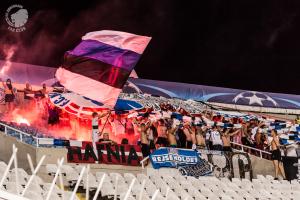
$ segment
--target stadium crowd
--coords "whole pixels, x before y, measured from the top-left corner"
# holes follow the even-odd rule
[[[138,142],[142,147],[145,157],[154,149],[161,147],[173,147],[193,149],[202,149],[226,151],[232,151],[231,146],[231,142],[236,143],[266,151],[270,151],[271,144],[274,139],[279,141],[278,133],[274,128],[273,132],[269,123],[254,117],[250,118],[240,117],[227,117],[216,112],[206,110],[199,114],[190,114],[181,108],[176,110],[170,104],[160,104],[161,110],[160,112],[148,110],[142,113],[127,114],[125,118],[120,115],[109,115],[105,114],[100,116],[99,126],[95,123],[92,127],[96,128],[95,133],[99,133],[101,138],[101,133],[109,133],[109,136],[122,135],[126,136],[134,135]],[[94,115],[94,122],[99,116]],[[283,121],[276,121],[276,123],[283,123]]]
[[[193,101],[185,101],[173,99],[165,99],[161,97],[156,98],[144,95],[138,100],[139,94],[128,97],[139,101],[145,107],[140,110],[122,111],[105,111],[97,113],[93,113],[90,119],[82,119],[55,106],[47,97],[47,89],[44,84],[41,90],[33,91],[30,85],[26,84],[25,88],[16,92],[12,92],[13,87],[9,80],[2,85],[6,85],[5,100],[7,107],[7,113],[14,113],[14,108],[23,107],[25,110],[31,107],[35,107],[39,116],[37,120],[29,124],[25,124],[2,120],[1,122],[31,135],[39,137],[54,137],[58,139],[79,139],[78,136],[86,135],[80,140],[92,140],[93,144],[97,142],[116,144],[116,143],[129,144],[137,144],[141,146],[143,157],[147,157],[156,149],[162,147],[171,147],[193,149],[202,149],[232,152],[232,142],[254,148],[271,152],[271,159],[275,161],[281,161],[281,155],[280,148],[282,147],[278,133],[276,128],[271,127],[271,121],[258,116],[242,114],[240,115],[228,115],[216,110],[211,109]],[[22,104],[16,103],[18,92],[24,93],[24,99]],[[287,135],[291,133],[298,134],[297,130],[285,129],[283,133]],[[273,120],[274,124],[286,126],[287,122],[283,121]],[[258,153],[250,148],[243,148],[250,153]],[[66,130],[58,133],[62,128],[66,128]],[[72,133],[67,137],[66,132]],[[126,99],[129,95],[123,95]],[[34,141],[32,137],[28,140]],[[294,124],[289,121],[289,125]],[[274,165],[279,166],[275,162]]]
[[[256,117],[247,118],[243,115],[237,116],[227,116],[216,111],[205,109],[198,104],[176,100],[146,97],[141,98],[148,103],[154,100],[155,109],[149,108],[136,111],[122,112],[112,112],[104,111],[102,114],[94,113],[92,120],[80,119],[76,121],[81,126],[85,126],[89,127],[92,122],[92,141],[109,141],[117,140],[116,143],[127,140],[131,145],[138,142],[141,146],[146,156],[154,149],[161,147],[173,147],[193,149],[201,149],[231,151],[231,142],[241,144],[262,150],[268,151],[271,144],[268,138],[271,134],[270,124],[263,119]],[[41,90],[33,91],[30,85],[26,84],[25,89],[17,92],[24,92],[23,107],[31,106],[32,101],[40,111],[40,116],[51,126],[69,126],[73,130],[72,123],[72,115],[53,105],[46,97],[48,91],[44,84]],[[8,122],[9,125],[36,136],[47,137],[47,133],[34,126],[28,126],[12,122]],[[11,84],[9,80],[2,85]],[[286,123],[283,121],[275,121],[278,123]],[[1,123],[7,123],[3,119]],[[7,86],[8,90],[12,87]]]

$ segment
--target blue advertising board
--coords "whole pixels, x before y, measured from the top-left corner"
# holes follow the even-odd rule
[[[127,92],[129,93],[134,92],[145,93],[154,95],[161,96],[168,98],[177,98],[186,100],[191,99],[197,101],[220,103],[251,106],[278,108],[296,109],[300,109],[300,95],[287,94],[264,92],[253,91],[249,91],[237,89],[217,87],[201,85],[183,83],[162,81],[142,79],[138,78],[138,79],[131,78],[127,81],[131,83],[123,88],[123,92]]]

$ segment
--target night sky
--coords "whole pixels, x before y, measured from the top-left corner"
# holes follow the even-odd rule
[[[1,0],[1,10],[0,43],[2,52],[4,46],[15,44],[19,47],[12,61],[55,67],[60,65],[64,52],[73,48],[78,44],[82,36],[88,32],[106,29],[124,31],[142,35],[152,36],[152,40],[135,69],[141,78],[190,83],[262,91],[300,94],[300,1],[266,0],[238,0],[234,1],[226,0],[222,1],[216,0],[201,1],[149,0],[65,1],[61,0],[35,1],[20,1],[10,0],[5,3]],[[6,9],[13,4],[21,4],[29,11],[29,17],[25,31],[19,33],[9,32],[5,17]],[[1,60],[4,55],[1,51]]]

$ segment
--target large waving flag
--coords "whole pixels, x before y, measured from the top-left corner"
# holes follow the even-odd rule
[[[82,37],[81,43],[72,50],[65,53],[63,65],[56,72],[56,77],[65,88],[81,95],[102,103],[107,106],[112,108],[116,103],[118,97],[131,72],[151,39],[150,37],[135,35],[130,33],[107,30],[102,30],[104,31],[91,32]]]

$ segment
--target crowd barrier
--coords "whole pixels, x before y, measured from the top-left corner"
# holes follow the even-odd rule
[[[73,144],[79,144],[77,143],[81,141],[69,140],[65,140],[50,138],[43,138],[32,135],[24,132],[6,124],[0,122],[0,128],[4,133],[6,135],[13,137],[22,142],[31,145],[35,147],[60,148],[65,148],[65,143],[67,142],[71,146],[77,146]],[[231,142],[232,145],[234,149],[234,152],[245,153],[249,153],[249,149],[256,156],[260,158],[269,158],[271,154],[270,152],[265,151],[251,147],[240,144],[233,142]],[[284,162],[285,164],[284,165],[287,171],[291,171],[291,173],[290,177],[295,178],[295,177],[298,172],[297,167],[293,166],[298,160],[297,158],[283,157]],[[145,166],[146,161],[148,161],[149,157],[146,157],[141,159],[140,163],[142,166],[143,169]]]
[[[10,126],[3,123],[0,123],[0,125],[2,129],[5,134],[13,137],[17,139],[22,142],[38,147],[39,147],[39,140],[43,139],[44,138],[39,138],[32,135],[24,132],[15,128]]]
[[[258,152],[261,159],[262,157],[263,159],[263,154],[270,155],[271,155],[271,153],[263,150],[251,147],[241,144],[233,142],[231,142],[231,144],[236,146],[240,147],[239,149],[235,148],[234,149],[235,151],[239,151],[248,153],[248,151],[249,149],[255,152]],[[256,153],[255,155],[257,155]]]
[[[0,122],[0,130],[2,130],[3,131],[5,135],[7,135],[11,136],[24,143],[31,145],[35,147],[50,147],[48,148],[55,147],[61,147],[63,146],[59,144],[66,140],[55,139],[53,138],[48,138],[38,137],[33,135],[17,129],[13,127],[6,124]],[[78,142],[74,140],[73,142],[75,143]],[[70,142],[72,142],[71,139]]]

